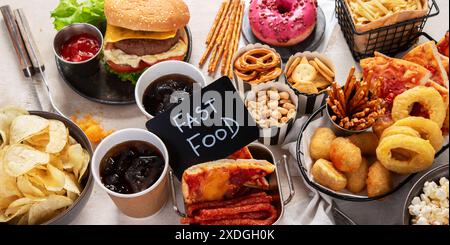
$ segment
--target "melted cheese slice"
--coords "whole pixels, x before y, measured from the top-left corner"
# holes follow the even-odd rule
[[[180,39],[176,45],[175,45],[169,50],[163,53],[151,55],[146,55],[142,56],[132,55],[127,54],[119,49],[104,49],[104,58],[107,62],[109,60],[116,64],[123,65],[128,65],[136,69],[139,65],[140,61],[143,61],[151,65],[159,61],[169,59],[173,57],[177,57],[185,55],[187,51],[187,46],[185,42]]]
[[[105,43],[111,42],[112,43],[128,39],[144,39],[163,40],[172,38],[176,36],[177,30],[176,30],[169,32],[153,32],[139,31],[135,31],[124,28],[114,26],[110,25],[107,25],[106,31],[104,39]]]

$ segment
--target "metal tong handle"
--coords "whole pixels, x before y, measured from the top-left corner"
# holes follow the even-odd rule
[[[16,22],[11,9],[9,5],[4,6],[0,7],[9,35],[13,45],[22,70],[25,76],[29,78],[29,77],[33,76],[34,72],[33,65],[28,55],[26,48],[19,31],[19,28]]]
[[[25,47],[28,53],[35,72],[41,72],[45,70],[44,63],[40,53],[37,45],[33,37],[30,27],[23,9],[15,9],[14,12],[15,19],[17,23],[21,36],[24,41]]]
[[[174,211],[181,217],[185,218],[187,215],[181,211],[180,210],[178,206],[178,203],[176,197],[176,189],[174,183],[174,177],[173,172],[171,169],[169,172],[169,179],[171,191],[172,201]]]
[[[280,188],[280,192],[283,197],[283,203],[285,206],[291,202],[295,194],[295,190],[291,175],[289,166],[286,155],[283,155],[283,159],[282,160],[286,176],[288,184],[289,190],[289,194],[287,198],[285,200],[281,187],[278,188]],[[277,178],[280,178],[279,171],[277,174]],[[280,181],[277,182],[281,183]]]

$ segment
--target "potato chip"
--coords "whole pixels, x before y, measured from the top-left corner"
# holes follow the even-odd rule
[[[29,205],[20,206],[6,209],[3,213],[1,211],[0,214],[0,222],[7,222],[14,218],[19,216],[29,211],[32,205],[29,204]]]
[[[48,153],[58,153],[62,151],[67,143],[68,139],[68,130],[66,127],[62,122],[54,120],[50,120],[49,123],[49,142],[45,150]]]
[[[30,146],[20,144],[16,144],[9,147],[4,154],[3,160],[4,162],[4,168],[7,174],[16,177],[26,173],[38,165],[47,164],[50,160],[49,154],[41,152],[37,150]]]
[[[84,161],[84,156],[83,149],[80,144],[74,144],[76,145],[72,145],[67,149],[65,158],[66,162],[62,162],[64,163],[64,168],[67,169],[72,169],[74,174],[78,178],[81,169],[82,169]]]
[[[60,170],[64,170],[64,165],[61,159],[62,158],[56,155],[50,155],[50,161],[49,163]]]
[[[81,181],[86,171],[90,161],[90,157],[89,153],[85,150],[83,148],[83,161],[82,166],[79,172],[78,181]]]
[[[9,144],[9,129],[12,122],[15,118],[21,115],[28,115],[27,111],[23,109],[15,107],[3,107],[5,108],[0,108],[0,149],[1,149],[7,144]]]
[[[65,181],[64,188],[67,192],[71,192],[76,194],[78,195],[81,193],[79,185],[74,175],[73,174],[69,174],[65,173]]]
[[[35,186],[30,181],[27,175],[22,175],[18,177],[17,178],[17,186],[18,188],[25,197],[45,197],[46,195],[42,190]]]
[[[26,143],[32,146],[37,149],[41,150],[41,152],[43,148],[45,151],[45,147],[49,144],[50,139],[49,136],[49,130],[47,129],[36,135],[32,136],[26,140]]]
[[[14,201],[20,198],[17,196],[10,196],[8,197],[4,197],[0,198],[0,210],[5,209]]]
[[[6,148],[2,149],[4,150],[0,150],[0,199],[5,198],[12,196],[21,196],[21,194],[18,188],[17,189],[16,179],[5,172],[4,161],[3,159],[5,151],[8,149]]]
[[[49,126],[49,120],[43,118],[38,116],[32,115],[22,115],[15,118],[11,125],[10,130],[10,144],[14,144],[19,143],[33,136],[38,134],[44,130]]]
[[[8,209],[22,206],[26,205],[30,205],[33,204],[38,201],[42,201],[46,199],[35,199],[24,197],[19,199],[18,199],[11,203],[8,207]],[[7,212],[4,213],[8,214]]]
[[[56,215],[59,209],[61,209],[69,206],[74,202],[69,198],[64,196],[56,195],[51,195],[44,201],[33,204],[29,210],[28,224],[32,225],[41,223],[46,221],[50,219]]]
[[[50,164],[47,164],[47,171],[41,170],[35,170],[31,172],[30,171],[30,175],[34,177],[36,181],[43,184],[47,190],[56,192],[57,191],[61,191],[64,187],[65,180],[65,176],[64,172],[55,167]]]
[[[67,191],[66,196],[72,200],[73,201],[75,201],[79,196],[80,195],[70,191]]]

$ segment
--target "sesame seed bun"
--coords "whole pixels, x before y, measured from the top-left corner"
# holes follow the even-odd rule
[[[176,30],[186,26],[190,18],[189,10],[186,4],[181,0],[105,0],[104,6],[104,10],[107,21],[110,25],[116,26],[132,30],[141,31],[146,31],[163,32]]]

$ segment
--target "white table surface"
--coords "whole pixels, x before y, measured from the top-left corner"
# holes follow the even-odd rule
[[[115,106],[98,104],[85,99],[70,89],[59,76],[54,61],[52,47],[52,41],[55,34],[49,12],[56,7],[58,0],[0,0],[0,6],[8,4],[13,8],[23,8],[27,16],[35,38],[45,62],[47,75],[56,102],[66,115],[71,115],[80,111],[93,114],[102,124],[106,128],[120,129],[125,128],[143,128],[146,120],[135,105],[123,106]],[[33,88],[31,82],[23,77],[5,27],[2,20],[0,20],[0,82],[0,107],[8,105],[16,105],[31,109],[36,109],[35,102],[30,92]],[[105,192],[95,186],[88,203],[79,216],[71,224],[178,224],[178,216],[173,212],[170,200],[157,215],[142,219],[136,219],[125,216],[114,205]],[[398,216],[390,214],[392,207],[399,208],[409,187],[405,188],[382,201],[360,204],[338,201],[338,206],[359,224],[394,224],[399,222]],[[325,40],[319,49],[326,53],[336,64],[338,70],[337,79],[342,81],[347,71],[354,63],[344,39],[334,18],[334,0],[318,0],[324,10],[328,25]],[[185,0],[189,6],[191,14],[190,26],[193,36],[193,50],[190,63],[197,65],[204,49],[204,41],[220,4],[221,0]],[[437,17],[430,19],[425,27],[425,31],[435,38],[440,38],[449,27],[449,0],[436,0],[441,9],[441,14]],[[309,202],[309,192],[299,175],[297,168],[291,166],[292,173],[296,189],[296,194],[293,201],[285,210],[285,216],[300,212],[297,208],[299,203]],[[277,157],[281,157],[284,152],[278,147],[271,147]],[[448,151],[440,161],[448,161]],[[215,78],[207,76],[208,82],[212,82]],[[203,68],[204,75],[208,73]],[[372,212],[367,212],[367,206]]]

